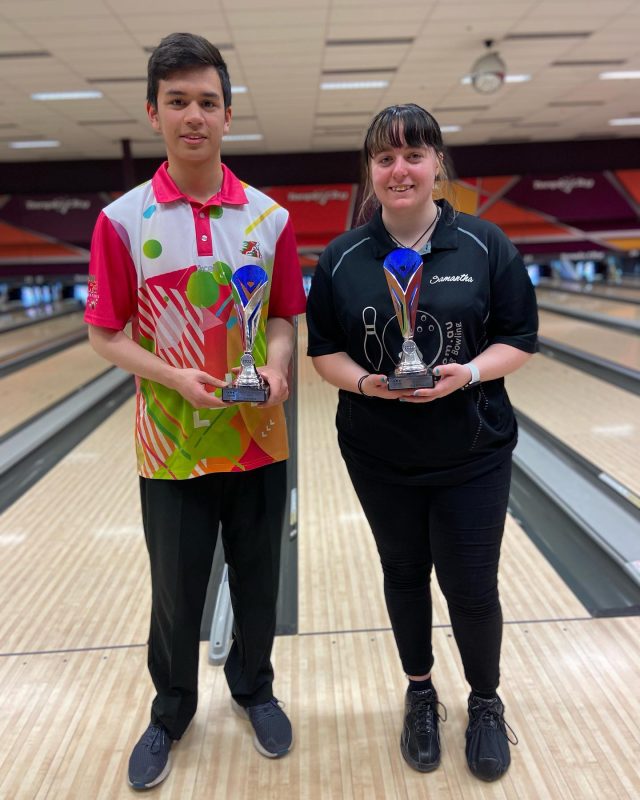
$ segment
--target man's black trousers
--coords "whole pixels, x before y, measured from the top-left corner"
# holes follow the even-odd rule
[[[272,698],[273,671],[270,659],[275,631],[281,541],[286,497],[286,465],[284,461],[244,472],[211,474],[185,480],[163,480],[140,478],[143,523],[151,567],[152,605],[148,653],[148,666],[157,693],[152,705],[151,720],[164,725],[172,738],[180,739],[196,711],[200,630],[202,614],[219,526],[228,570],[230,594],[234,615],[233,643],[225,665],[225,672],[232,696],[242,706],[258,705]]]

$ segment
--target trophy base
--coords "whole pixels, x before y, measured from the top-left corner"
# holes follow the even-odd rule
[[[426,373],[421,373],[397,375],[393,374],[388,377],[388,390],[392,391],[397,390],[425,388],[433,388],[435,384],[435,378],[431,370]]]
[[[222,398],[223,402],[232,403],[247,402],[258,403],[262,403],[266,402],[269,396],[269,386],[262,387],[240,386],[229,385],[222,388]]]

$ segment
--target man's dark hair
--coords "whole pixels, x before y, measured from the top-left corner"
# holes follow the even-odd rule
[[[211,66],[215,68],[220,78],[223,94],[223,100],[225,109],[231,105],[231,84],[226,64],[218,49],[206,39],[198,35],[187,33],[172,33],[162,39],[149,58],[148,65],[147,100],[156,109],[159,81],[164,80],[173,75],[193,68]]]

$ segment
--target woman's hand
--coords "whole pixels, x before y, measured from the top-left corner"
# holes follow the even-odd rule
[[[412,397],[414,390],[410,389],[406,390],[392,391],[388,390],[388,380],[386,375],[380,374],[369,374],[360,382],[360,391],[366,396],[373,397],[377,397],[384,400],[398,400],[402,398]]]
[[[470,369],[465,365],[454,363],[440,365],[434,369],[434,375],[440,376],[433,388],[429,389],[426,388],[413,390],[408,396],[402,396],[403,402],[418,403],[424,403],[433,401],[446,396],[464,387],[472,378]]]

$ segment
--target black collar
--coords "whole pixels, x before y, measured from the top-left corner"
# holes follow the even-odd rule
[[[441,215],[430,240],[431,251],[458,249],[458,232],[457,219],[450,204],[445,200],[439,200],[435,202],[441,209]],[[371,235],[374,256],[378,258],[384,258],[388,253],[397,248],[397,244],[391,239],[382,222],[381,208],[378,208],[367,225],[368,231]]]

